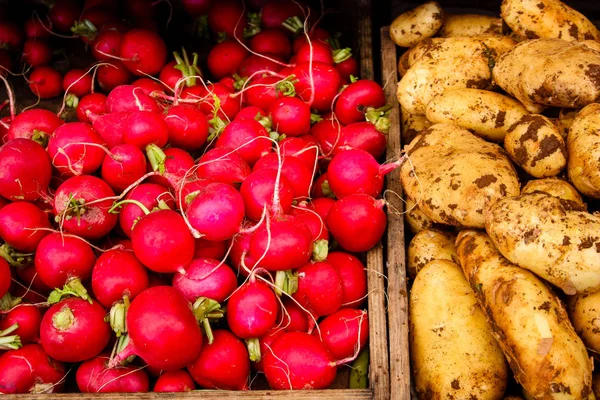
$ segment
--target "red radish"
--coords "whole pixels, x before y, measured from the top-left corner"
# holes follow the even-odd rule
[[[122,85],[125,85],[131,81],[133,76],[121,61],[112,59],[107,65],[102,65],[97,68],[97,78],[100,88],[105,91],[110,91]]]
[[[237,280],[233,271],[229,266],[214,259],[202,258],[195,258],[186,269],[185,274],[177,273],[173,276],[173,287],[182,293],[187,300],[192,303],[196,301],[199,297],[205,297],[220,303],[225,301],[233,292],[237,287]]]
[[[293,192],[294,199],[305,199],[309,197],[310,189],[313,178],[311,171],[298,158],[291,156],[282,157],[281,172],[282,174],[290,184]],[[253,167],[253,172],[262,169],[273,169],[277,170],[279,167],[279,160],[276,153],[270,153],[261,158]]]
[[[322,240],[328,241],[329,237],[329,232],[325,223],[321,216],[314,211],[311,206],[302,201],[298,206],[293,206],[290,211],[290,215],[295,217],[298,220],[303,222],[309,229],[311,233],[313,241]]]
[[[55,114],[47,110],[43,109],[35,108],[23,112],[17,115],[10,124],[8,132],[8,140],[22,138],[31,139],[39,143],[44,147],[47,145],[48,137],[61,125],[65,122]]]
[[[303,101],[294,97],[285,97],[274,102],[271,106],[269,110],[273,125],[273,129],[279,133],[294,137],[308,134],[310,130],[311,116],[310,107]]]
[[[90,124],[79,122],[71,122],[60,126],[55,131],[48,143],[48,152],[51,158],[53,165],[61,175],[66,177],[85,174],[90,174],[96,171],[101,166],[106,154],[103,148],[104,142],[101,136],[94,130]]]
[[[241,0],[222,0],[218,1],[214,1],[208,11],[208,24],[212,31],[220,36],[242,38],[244,29],[247,27],[248,22],[245,14],[244,13],[244,6]]]
[[[230,254],[230,258],[232,265],[236,268],[238,276],[241,274],[242,276],[247,277],[250,271],[254,269],[256,263],[255,260],[248,255],[249,250],[253,235],[250,233],[240,233],[233,238]],[[251,227],[250,223],[246,222],[243,227],[247,229]]]
[[[168,127],[169,141],[173,146],[178,147],[187,151],[193,151],[198,150],[203,146],[207,139],[209,126],[206,118],[202,112],[197,108],[191,105],[185,104],[173,106],[169,109],[164,119]]]
[[[166,86],[171,89],[175,89],[178,83],[184,76],[181,70],[177,68],[177,61],[173,60],[166,64],[161,70],[159,76],[159,80]],[[187,82],[187,78],[186,80],[183,82]],[[164,92],[164,88],[162,91]]]
[[[327,261],[336,268],[342,277],[343,287],[343,307],[352,308],[359,308],[365,302],[367,294],[367,278],[366,269],[362,262],[354,256],[350,254],[342,252],[333,252],[328,254]]]
[[[106,108],[109,113],[118,112],[129,112],[131,113],[141,111],[156,113],[162,113],[162,110],[158,103],[141,88],[130,85],[121,85],[112,90],[107,97],[106,102]]]
[[[325,389],[333,383],[337,370],[334,358],[324,345],[318,338],[302,332],[290,332],[281,336],[270,348],[265,355],[264,362],[265,374],[271,388],[278,390]]]
[[[120,56],[128,70],[137,76],[150,75],[154,75],[158,74],[166,62],[167,54],[166,46],[162,38],[156,33],[152,31],[144,29],[133,29],[124,34],[120,49]]]
[[[126,112],[116,112],[97,114],[90,111],[85,114],[91,122],[94,129],[99,134],[110,149],[118,145],[123,144],[123,139],[127,127],[126,122],[130,114]]]
[[[0,299],[4,297],[8,291],[10,287],[11,283],[11,272],[9,264],[2,258],[0,256]]]
[[[166,286],[157,286],[148,288],[137,296],[132,302],[127,313],[127,324],[130,340],[127,346],[120,352],[109,366],[117,365],[127,358],[132,355],[138,355],[150,366],[165,370],[177,370],[193,363],[199,355],[203,347],[203,336],[190,305],[176,289]]]
[[[132,144],[142,149],[151,144],[155,144],[159,147],[165,146],[168,140],[168,126],[161,115],[146,111],[138,111],[130,114],[124,122],[125,129],[123,139],[124,143]]]
[[[212,0],[182,0],[182,4],[187,14],[195,18],[197,18],[201,16],[206,15],[210,7]]]
[[[357,59],[351,56],[350,57],[341,61],[337,62],[336,67],[342,79],[349,80],[351,76],[357,76],[359,73],[359,65]]]
[[[195,250],[194,259],[199,258],[210,258],[218,260],[222,260],[225,256],[229,245],[227,241],[221,241],[217,242],[213,241],[209,241],[202,238],[198,238],[200,239],[195,239]],[[189,269],[185,272],[189,273]]]
[[[100,32],[90,44],[91,52],[94,58],[99,61],[104,61],[113,62],[119,55],[121,46],[123,39],[123,34],[117,30],[109,29],[105,29]]]
[[[258,121],[251,119],[245,119],[241,120],[234,120],[227,125],[215,143],[215,148],[227,147],[233,149],[251,166],[263,156],[267,154],[271,151],[271,141],[269,140],[267,131]]]
[[[149,379],[146,373],[143,369],[131,366],[108,368],[109,354],[95,357],[82,363],[77,369],[76,378],[77,385],[81,393],[140,393],[149,391]]]
[[[383,209],[385,202],[384,200],[377,200],[370,196],[365,194],[354,194],[345,197],[337,201],[332,207],[327,217],[326,221],[332,235],[337,240],[341,247],[348,251],[357,252],[367,251],[376,245],[383,235],[386,225],[386,215]]]
[[[108,212],[112,205],[113,191],[107,183],[97,177],[85,175],[70,178],[60,185],[56,191],[54,201],[54,208],[57,222],[67,231],[85,238],[96,239],[108,234],[117,223],[118,215]]]
[[[279,184],[277,187],[279,201],[274,204],[274,195],[278,173],[276,169],[259,169],[248,176],[241,185],[240,192],[244,200],[246,216],[253,220],[258,221],[263,213],[265,206],[270,215],[275,215],[281,212],[286,213],[290,210],[293,199],[293,191],[291,185],[284,176],[279,175]]]
[[[174,200],[168,189],[160,185],[152,183],[145,183],[138,186],[134,189],[126,196],[125,200],[133,200],[140,203],[150,210],[155,209],[162,200],[170,208],[174,208]],[[129,237],[131,237],[132,230],[137,221],[145,215],[143,210],[136,204],[124,204],[119,215],[119,224],[124,233]]]
[[[103,180],[107,183],[117,192],[121,192],[140,178],[146,173],[146,159],[144,153],[135,146],[128,144],[122,144],[116,146],[111,149],[111,154],[106,156],[102,164],[101,175]]]
[[[52,27],[50,21],[44,21],[41,19],[33,16],[25,22],[24,28],[25,36],[31,39],[38,39],[47,38],[51,36],[50,32]]]
[[[286,298],[283,303],[283,307],[285,311],[282,315],[281,329],[282,329],[288,332],[299,331],[304,332],[308,332],[310,326],[315,324],[311,316],[293,301],[288,298]]]
[[[345,88],[341,93],[336,102],[334,110],[341,123],[346,125],[355,122],[360,122],[365,120],[365,114],[368,108],[378,108],[384,106],[386,102],[385,95],[382,87],[374,81],[368,80],[358,80]]]
[[[82,122],[91,123],[87,115],[88,110],[93,114],[102,114],[106,113],[106,95],[99,93],[91,93],[81,98],[76,109],[76,113],[78,120]]]
[[[5,77],[7,73],[12,70],[12,60],[7,50],[3,49],[0,49],[0,75]],[[8,116],[9,119],[11,117],[9,116]],[[7,118],[8,117],[3,117],[3,118]]]
[[[252,79],[246,83],[243,99],[246,104],[257,107],[264,110],[268,110],[277,99],[282,97],[286,94],[293,94],[293,85],[289,82],[273,76],[259,76]]]
[[[9,328],[15,324],[18,324],[18,328],[10,334],[14,335],[18,335],[22,345],[39,341],[39,334],[42,315],[38,307],[32,305],[20,304],[5,314],[3,319],[0,319],[0,331],[3,331]]]
[[[314,125],[311,129],[310,133],[317,141],[321,154],[327,156],[331,155],[334,149],[341,139],[341,134],[343,127],[337,120],[325,119]]]
[[[284,59],[289,59],[292,53],[291,43],[287,35],[281,29],[265,29],[251,37],[249,44],[250,49],[257,53],[263,54],[271,54],[276,55]]]
[[[10,21],[0,21],[0,47],[5,49],[12,50],[18,50],[21,46],[23,42],[24,38],[23,32],[19,26],[14,23]]]
[[[343,299],[343,282],[338,270],[329,263],[325,261],[306,264],[297,270],[298,276],[298,290],[292,295],[301,305],[317,318],[321,316],[328,315],[336,311],[341,307]]]
[[[159,210],[151,213],[141,218],[134,227],[131,236],[134,253],[139,260],[148,268],[158,273],[169,273],[185,270],[192,260],[194,253],[194,239],[181,215],[172,210]]]
[[[312,193],[312,197],[316,199],[324,198],[328,198],[332,199],[336,197],[335,196],[330,188],[328,178],[328,174],[324,173],[316,179],[314,183]]]
[[[210,178],[197,178],[193,177],[182,180],[176,185],[175,189],[175,193],[176,205],[178,209],[182,211],[186,211],[189,205],[196,196],[201,192],[210,184],[216,182]]]
[[[369,334],[369,326],[367,312],[350,308],[344,308],[324,318],[319,325],[319,330],[314,330],[313,335],[320,338],[334,358],[339,361],[347,359],[352,357],[360,351],[366,345]]]
[[[45,351],[54,359],[65,362],[77,362],[86,360],[99,354],[109,342],[111,332],[109,324],[103,320],[107,311],[97,302],[90,302],[76,297],[72,297],[63,300],[49,308],[42,319],[40,331],[40,341]]]
[[[222,42],[212,47],[208,55],[207,61],[209,71],[214,78],[218,80],[224,77],[233,75],[239,68],[248,55],[248,51],[239,43],[236,40],[230,39]]]
[[[264,335],[259,339],[260,345],[260,350],[262,355],[266,354],[270,350],[268,350],[276,340],[284,334],[285,330],[278,326],[274,326]],[[263,361],[263,357],[259,361],[251,363],[253,367],[257,372],[264,372]]]
[[[108,250],[98,258],[93,269],[92,276],[92,289],[95,297],[104,307],[109,308],[116,302],[123,299],[125,295],[131,300],[148,287],[148,274],[146,270],[133,254],[129,251],[121,250]]]
[[[238,153],[227,147],[221,147],[207,151],[199,160],[198,167],[195,173],[200,177],[207,177],[219,182],[225,183],[233,186],[239,188],[242,183],[251,173],[251,169],[243,158]]]
[[[40,344],[28,344],[19,349],[6,352],[0,356],[0,370],[3,372],[0,375],[0,392],[4,394],[33,393],[59,393],[62,391],[65,374],[65,368],[62,363],[50,358]]]
[[[123,238],[118,236],[106,237],[102,247],[106,250],[117,250],[133,251],[132,249],[131,240],[127,238]]]
[[[278,72],[283,68],[282,64],[282,59],[278,56],[270,54],[266,54],[265,56],[251,55],[244,60],[240,66],[238,70],[238,74],[242,77],[249,77],[259,73],[267,71]]]
[[[34,94],[42,99],[46,99],[58,96],[62,93],[62,75],[52,67],[44,66],[38,66],[32,71],[28,79],[29,87]]]
[[[153,19],[156,15],[156,11],[153,2],[149,0],[125,0],[125,11],[128,16],[133,17],[139,20],[143,19],[144,20]]]
[[[314,40],[310,43],[305,43],[298,48],[295,53],[295,59],[296,63],[310,62],[312,59],[312,62],[317,62],[330,65],[334,65],[334,60],[331,47],[327,42],[319,40]]]
[[[16,250],[25,253],[34,252],[42,238],[49,233],[45,229],[51,229],[47,214],[33,204],[26,202],[14,202],[0,209],[0,237],[8,244]]]
[[[327,41],[331,36],[328,31],[322,28],[317,27],[313,27],[308,34],[309,38],[313,41]],[[293,43],[293,51],[296,52],[307,42],[306,33],[301,35],[297,36]]]
[[[184,370],[176,370],[172,371],[168,371],[162,374],[157,380],[154,387],[154,392],[187,392],[191,391],[195,389],[195,384],[189,373]]]
[[[51,178],[51,165],[50,160],[46,152],[41,145],[32,140],[26,139],[14,139],[9,141],[0,148],[0,195],[7,199],[15,201],[34,201],[43,198],[47,195],[47,191]]]
[[[58,0],[53,5],[48,12],[48,16],[54,28],[61,32],[69,32],[71,28],[78,19],[82,11],[78,3],[73,0]]]
[[[246,119],[255,119],[260,122],[260,118],[261,119],[269,116],[264,110],[254,106],[247,106],[239,110],[241,111],[235,115],[235,120]]]
[[[327,170],[329,186],[338,199],[349,195],[362,193],[375,197],[380,195],[383,188],[384,176],[394,170],[399,166],[399,162],[380,165],[368,152],[361,150],[346,150],[334,156]]]
[[[224,119],[231,120],[235,118],[241,107],[240,101],[239,97],[232,97],[233,92],[223,84],[219,83],[215,83],[207,86],[199,85],[189,88],[185,88],[182,92],[182,98],[190,98],[199,100],[199,107],[201,111],[207,115],[213,116],[217,110],[217,116]],[[219,106],[215,106],[215,96],[218,98]],[[186,89],[193,89],[197,92],[186,92]]]
[[[82,97],[92,92],[92,85],[93,83],[91,74],[82,69],[72,69],[67,72],[63,78],[62,87],[64,92],[74,94],[75,96]]]
[[[198,358],[186,367],[192,377],[201,388],[227,390],[247,390],[250,373],[250,363],[246,347],[243,342],[227,330],[220,329],[213,331],[214,340],[212,344],[206,344],[202,349]]]
[[[332,108],[334,99],[337,95],[341,84],[341,78],[334,66],[318,62],[312,62],[312,67],[310,62],[298,63],[293,71],[297,81],[294,85],[298,96],[303,100],[309,103],[311,108],[321,112],[330,110]]]
[[[358,149],[363,150],[371,154],[374,158],[378,159],[382,157],[385,153],[387,141],[385,135],[376,128],[375,125],[370,122],[360,122],[356,123],[352,123],[342,128],[341,135],[337,144],[333,152],[334,155],[349,149]]]
[[[261,10],[261,23],[266,28],[281,28],[286,19],[296,16],[302,18],[307,10],[304,7],[301,3],[290,0],[281,1],[271,0],[264,4]]]
[[[284,157],[292,156],[300,160],[310,172],[315,170],[319,150],[317,146],[300,138],[293,138],[289,137],[279,142],[280,149]]]
[[[36,272],[44,284],[51,288],[60,288],[68,281],[73,278],[78,278],[83,281],[87,281],[91,277],[94,264],[96,260],[92,248],[86,242],[79,238],[69,235],[62,235],[58,232],[47,235],[39,244],[35,257]]]
[[[235,86],[236,81],[232,76],[228,76],[219,80],[218,84],[219,83],[223,85],[231,92],[237,91],[236,90],[234,86]]]
[[[161,184],[166,187],[171,186],[178,189],[184,178],[193,177],[193,175],[190,171],[194,166],[194,160],[188,152],[177,148],[170,148],[163,151],[157,146],[152,144],[146,147],[146,152],[154,171],[162,171],[162,176],[154,176],[149,179],[149,182]]]
[[[96,38],[98,31],[102,31],[107,27],[119,22],[118,18],[115,17],[114,11],[100,5],[97,6],[89,7],[82,12],[78,22],[71,28],[71,31],[76,34],[80,35],[84,43],[88,43]]]
[[[164,86],[158,82],[153,79],[147,78],[141,78],[131,83],[132,86],[137,87],[143,90],[146,94],[151,95],[156,92],[160,93],[164,93]]]
[[[23,48],[22,57],[24,61],[32,67],[36,67],[43,66],[50,64],[52,57],[52,48],[45,42],[41,40],[32,39],[28,39],[24,44]]]
[[[203,237],[208,240],[220,241],[229,239],[239,232],[241,224],[244,218],[244,201],[241,195],[236,189],[229,185],[218,182],[207,185],[191,202],[187,208],[186,214],[192,227]]]
[[[16,271],[20,281],[29,288],[44,295],[48,295],[51,290],[47,285],[43,283],[36,271],[34,263],[30,265],[25,267],[16,268]],[[31,291],[29,293],[33,294]],[[41,300],[45,301],[46,299]]]
[[[312,248],[312,236],[309,228],[298,219],[289,215],[283,215],[269,220],[269,224],[263,222],[258,230],[253,234],[249,249],[249,256],[256,260],[261,260],[257,265],[271,271],[280,271],[294,269],[300,267],[310,259]]]

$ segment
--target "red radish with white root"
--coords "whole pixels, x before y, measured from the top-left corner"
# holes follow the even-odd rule
[[[21,304],[13,308],[0,319],[0,331],[5,331],[16,324],[18,325],[17,329],[11,332],[11,335],[16,335],[19,337],[21,345],[37,342],[39,342],[39,335],[42,316],[39,308],[35,305]],[[1,342],[4,338],[5,337],[0,337]]]
[[[343,288],[343,302],[342,306],[348,308],[358,308],[366,301],[367,291],[368,290],[366,269],[363,263],[357,258],[350,254],[342,252],[330,252],[327,257],[327,261],[338,270],[342,278]]]
[[[150,75],[154,75],[158,74],[166,62],[167,54],[166,46],[162,38],[154,32],[144,29],[134,29],[124,33],[119,54],[124,64],[131,73],[137,76]]]
[[[123,204],[119,214],[119,223],[120,227],[127,237],[131,237],[133,228],[138,221],[145,215],[144,208],[139,206],[138,202],[142,204],[147,210],[152,210],[162,204],[170,209],[175,209],[175,204],[173,196],[168,189],[161,185],[153,183],[142,183],[126,195],[125,200],[131,200]]]
[[[113,190],[120,192],[127,188],[132,184],[145,175],[147,168],[146,158],[143,152],[135,146],[130,144],[121,144],[112,147],[109,154],[105,156],[102,164],[101,173],[102,179],[110,185]]]
[[[10,140],[0,148],[0,195],[7,199],[15,201],[33,201],[48,198],[47,190],[50,183],[52,171],[50,159],[42,146],[33,140],[19,138]]]
[[[185,274],[175,273],[173,277],[172,286],[184,295],[185,298],[191,303],[195,302],[199,297],[204,297],[215,301],[221,303],[227,300],[237,287],[237,280],[233,271],[229,266],[214,259],[202,258],[195,258],[187,268]]]
[[[101,166],[106,154],[103,147],[104,142],[101,136],[94,130],[90,124],[79,122],[71,122],[60,126],[55,130],[48,143],[48,152],[54,166],[62,176],[69,177],[77,175],[90,174],[94,172]]]
[[[154,387],[154,392],[187,392],[191,391],[195,389],[195,384],[189,373],[184,370],[176,370],[172,371],[168,371],[162,374],[157,380]]]
[[[24,202],[13,202],[0,209],[0,236],[5,242],[16,250],[23,253],[27,253],[35,251],[43,237],[47,235],[51,227],[47,214],[32,203]]]
[[[129,366],[110,368],[106,367],[109,361],[109,355],[100,355],[82,363],[77,369],[76,378],[77,386],[82,393],[141,393],[149,391],[149,379],[145,371],[141,368],[133,366]]]
[[[40,344],[28,344],[17,350],[6,352],[0,356],[0,388],[0,392],[4,394],[47,393],[60,393],[62,390],[64,379],[66,372],[63,363],[50,358]]]
[[[207,177],[219,182],[225,183],[237,188],[239,188],[242,183],[250,174],[251,170],[247,162],[234,150],[226,147],[221,147],[212,149],[208,151],[200,157],[196,170],[196,174],[200,177]]]
[[[343,299],[343,284],[342,279],[338,271],[329,263],[325,261],[308,263],[297,270],[298,280],[298,289],[293,295],[294,299],[314,316],[317,317],[328,315],[336,311],[341,307]]]
[[[369,329],[368,316],[366,311],[349,308],[344,308],[325,317],[319,324],[319,330],[313,331],[313,335],[320,338],[336,360],[346,360],[355,356],[363,349],[367,342],[369,335]]]

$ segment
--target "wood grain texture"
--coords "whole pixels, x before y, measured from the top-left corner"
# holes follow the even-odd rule
[[[393,172],[386,176],[387,190],[394,192],[398,195],[391,194],[385,197],[389,203],[388,210],[387,252],[388,290],[388,313],[390,364],[390,399],[395,400],[411,399],[410,384],[410,371],[408,334],[409,330],[408,321],[408,298],[407,293],[404,219],[402,214],[404,207],[401,199],[402,189],[399,172]],[[400,158],[402,145],[401,140],[400,115],[400,108],[396,100],[397,72],[397,61],[396,46],[391,40],[389,34],[389,27],[383,27],[380,32],[381,38],[381,51],[382,79],[385,85],[386,98],[393,103],[393,107],[389,116],[390,122],[390,128],[387,144],[387,160]]]
[[[375,79],[374,70],[373,47],[372,7],[374,3],[370,0],[356,0],[356,10],[355,17],[358,25],[357,29],[361,79]]]

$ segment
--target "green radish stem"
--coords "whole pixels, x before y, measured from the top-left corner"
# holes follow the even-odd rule
[[[276,285],[275,293],[280,296],[284,293],[291,295],[297,291],[298,287],[298,276],[290,270],[285,271],[277,271],[275,278],[275,287]]]
[[[14,267],[19,268],[29,265],[33,264],[33,259],[34,253],[20,253],[6,243],[0,246],[0,257],[7,261],[8,264]]]
[[[317,262],[326,260],[328,255],[328,241],[323,239],[319,240],[316,240],[313,244],[312,259]]]
[[[365,347],[353,363],[350,372],[349,389],[366,389],[368,386],[369,353],[368,347]]]
[[[210,324],[211,320],[215,321],[223,317],[225,311],[217,301],[204,297],[200,297],[194,302],[193,306],[194,314],[204,331],[207,337],[209,344],[213,344],[214,338]]]
[[[53,290],[50,294],[48,298],[48,304],[54,304],[60,302],[63,298],[69,296],[73,296],[81,298],[87,301],[91,304],[93,304],[93,301],[89,295],[86,289],[81,282],[79,278],[73,278],[66,282],[63,288],[57,288]]]
[[[8,328],[0,332],[0,350],[17,350],[22,346],[20,337],[17,335],[9,335],[20,327],[17,322]]]

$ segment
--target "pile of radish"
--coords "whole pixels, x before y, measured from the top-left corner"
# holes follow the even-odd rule
[[[369,342],[366,270],[360,255],[378,244],[386,229],[384,179],[400,162],[381,164],[385,155],[388,106],[380,84],[356,78],[359,66],[349,49],[339,48],[338,40],[318,25],[320,10],[295,1],[183,0],[177,4],[166,1],[57,0],[51,8],[38,10],[20,27],[0,9],[0,63],[9,96],[0,132],[0,393],[113,392],[168,392],[204,389],[249,390],[256,375],[263,373],[271,389],[324,389],[333,383],[339,366],[353,362]],[[203,63],[196,54],[179,48],[170,53],[161,33],[169,27],[155,17],[184,11],[200,34],[210,33],[214,44]],[[50,43],[75,39],[88,55],[89,67],[60,72]],[[40,99],[53,98],[62,108],[57,113],[35,106],[16,114],[11,85],[21,78]]]

